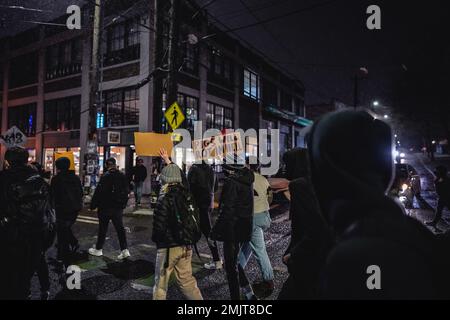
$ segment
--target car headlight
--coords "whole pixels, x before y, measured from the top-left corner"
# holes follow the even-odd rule
[[[401,186],[402,192],[404,192],[410,187],[406,184],[404,184]]]
[[[405,157],[405,153],[400,153],[400,157],[403,158]]]

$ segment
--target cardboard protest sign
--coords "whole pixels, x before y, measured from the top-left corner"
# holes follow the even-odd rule
[[[70,161],[70,165],[69,170],[74,171],[75,171],[75,168],[74,155],[72,151],[69,151],[65,152],[55,152],[54,157],[54,159],[55,161],[60,158],[65,157],[69,159]]]
[[[13,126],[4,133],[6,134],[0,135],[0,142],[2,142],[7,148],[11,148],[17,146],[24,147],[27,141],[27,138],[25,134],[18,128],[15,126]]]
[[[160,149],[163,148],[168,151],[169,156],[172,152],[173,146],[172,138],[171,134],[148,133],[136,132],[134,133],[136,153],[139,156],[159,156]]]
[[[244,152],[241,137],[240,132],[234,132],[232,133],[222,135],[214,136],[208,138],[196,140],[193,141],[193,147],[194,157],[196,161],[203,160],[213,159],[220,160],[224,159],[226,154],[240,154]]]

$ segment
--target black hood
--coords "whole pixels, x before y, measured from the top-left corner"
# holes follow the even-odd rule
[[[362,217],[369,211],[402,213],[402,209],[391,199],[385,195],[391,184],[393,175],[392,138],[392,132],[389,126],[382,121],[375,119],[365,111],[350,111],[346,110],[329,114],[325,116],[313,125],[309,138],[309,151],[311,167],[311,178],[324,214],[331,224],[337,231],[345,229],[354,222]]]
[[[251,185],[254,181],[254,175],[252,171],[246,167],[243,167],[239,168],[234,168],[233,173],[232,173],[227,177],[233,180],[237,181],[246,185]]]
[[[305,178],[309,177],[310,173],[309,164],[308,153],[307,149],[301,148],[296,148],[286,152],[283,156],[283,161],[285,165],[286,171],[286,179],[291,181],[298,178]]]
[[[12,167],[9,169],[3,171],[3,177],[9,182],[18,181],[22,181],[27,179],[31,176],[39,174],[38,173],[38,171],[34,168],[28,165],[21,165],[23,166],[18,166]]]

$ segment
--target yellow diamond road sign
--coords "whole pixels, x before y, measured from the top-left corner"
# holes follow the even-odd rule
[[[165,113],[165,117],[168,123],[172,129],[173,130],[177,129],[182,123],[185,119],[185,117],[181,110],[181,109],[177,102],[174,102],[168,109]]]

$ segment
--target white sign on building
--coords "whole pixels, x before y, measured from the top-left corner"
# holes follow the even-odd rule
[[[7,148],[18,146],[22,147],[26,145],[27,139],[26,135],[18,128],[15,126],[13,126],[2,135],[0,135],[0,142],[4,144]]]

